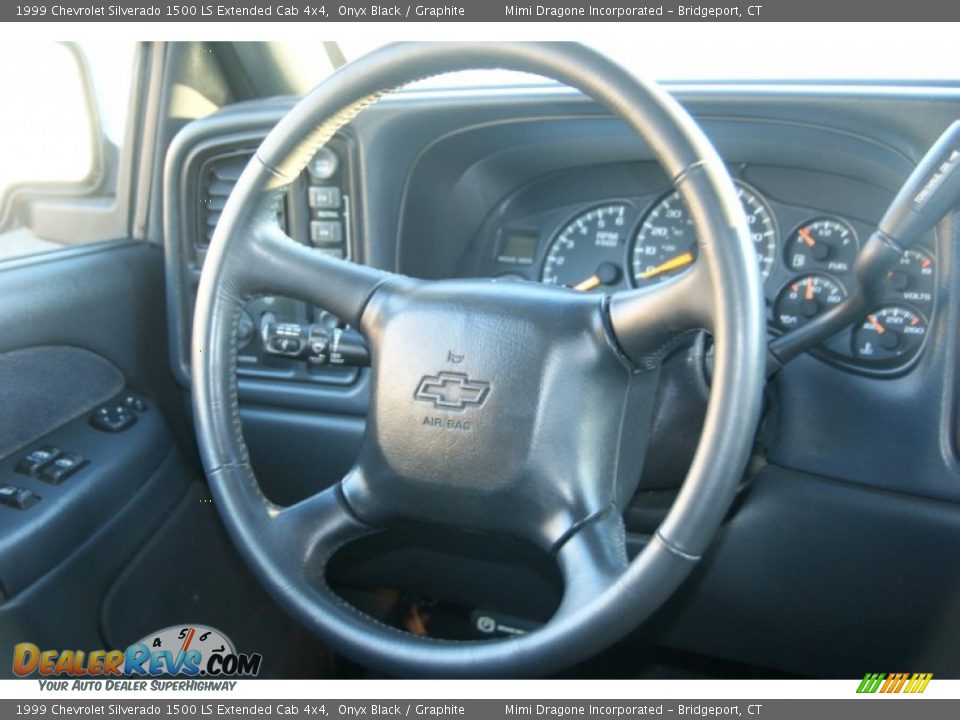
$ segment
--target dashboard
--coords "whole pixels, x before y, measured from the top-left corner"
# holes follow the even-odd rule
[[[692,221],[683,200],[654,161],[579,164],[527,179],[481,213],[486,215],[448,274],[453,277],[491,277],[506,281],[531,281],[563,286],[585,292],[608,293],[665,282],[687,271],[696,261],[697,244]],[[853,265],[863,240],[872,233],[889,192],[874,186],[868,176],[854,177],[825,169],[779,165],[764,157],[764,162],[727,162],[746,218],[763,283],[770,336],[792,332],[841,302],[853,286]],[[334,316],[290,299],[270,297],[253,300],[241,316],[238,334],[240,376],[347,386],[359,377],[350,355],[362,356],[361,341]],[[862,320],[811,351],[814,356],[841,369],[882,377],[903,373],[922,352],[937,304],[937,249],[932,236],[902,256],[898,268],[887,274],[880,301]],[[356,170],[356,141],[343,131],[314,157],[279,209],[277,221],[292,238],[335,257],[358,261],[360,179]],[[202,137],[184,146],[181,173],[188,224],[179,252],[194,290],[205,254],[226,198],[254,150],[256,135]],[[334,333],[345,352],[310,352],[311,339]],[[182,377],[186,377],[186,353],[177,359]],[[410,268],[418,276],[430,265]]]
[[[916,632],[891,633],[898,617],[917,617],[918,597],[928,598],[932,614],[953,600],[931,547],[957,547],[960,350],[957,261],[958,223],[949,216],[885,277],[883,297],[865,317],[783,367],[768,383],[766,404],[745,493],[684,600],[674,607],[662,640],[668,645],[800,672],[841,674],[877,657],[861,657],[862,609],[885,597],[876,619],[892,659],[911,652]],[[425,279],[485,277],[502,282],[548,282],[600,293],[670,282],[697,261],[687,212],[647,146],[615,118],[581,95],[557,88],[410,93],[390,96],[355,118],[314,161],[286,197],[277,220],[296,241],[369,265]],[[761,274],[770,338],[791,332],[850,293],[852,260],[929,144],[960,114],[960,92],[946,88],[802,86],[678,86],[670,89],[700,124],[727,164],[745,211]],[[352,363],[353,330],[319,308],[276,297],[252,299],[239,328],[238,390],[245,437],[264,492],[278,504],[293,502],[341,478],[360,447],[370,389],[369,371]],[[164,201],[166,274],[171,367],[184,388],[189,388],[189,339],[194,296],[216,214],[249,155],[296,100],[281,97],[229,106],[208,117],[183,124],[166,157]],[[709,350],[696,343],[676,356],[676,367],[661,387],[641,489],[625,513],[629,544],[637,548],[658,524],[687,471],[710,388],[702,371]],[[377,565],[349,562],[357,578],[382,577],[414,567],[427,586],[450,576],[415,553]],[[310,340],[338,337],[342,362],[332,363],[328,348],[313,356]],[[808,639],[829,634],[831,653],[820,652]]]
[[[363,112],[311,164],[286,198],[277,220],[295,240],[355,261],[421,278],[491,277],[506,282],[553,282],[597,293],[670,281],[697,260],[687,212],[647,146],[622,124],[584,97],[559,87],[534,90],[400,93]],[[850,291],[852,260],[927,147],[960,112],[960,100],[950,91],[798,86],[775,88],[678,87],[672,90],[701,125],[726,162],[742,200],[762,273],[770,337],[790,332],[838,302]],[[940,480],[953,466],[957,438],[953,391],[956,309],[944,303],[953,281],[951,225],[941,224],[886,278],[883,298],[866,316],[783,369],[769,388],[771,407],[761,440],[771,463],[858,483],[960,500],[960,486]],[[257,298],[250,303],[239,327],[239,393],[253,407],[324,413],[361,420],[336,441],[342,452],[327,480],[346,467],[358,443],[369,395],[361,338],[321,309],[283,298]],[[189,335],[195,290],[217,212],[250,154],[295,100],[280,98],[236,105],[184,126],[171,145],[166,164],[166,251],[171,363],[184,387],[189,383]],[[313,354],[311,337],[337,338],[343,349],[334,363],[327,348]],[[950,409],[951,416],[919,419],[903,403]],[[880,419],[900,440],[877,444],[872,419]],[[278,447],[270,422],[263,421],[260,447]],[[916,467],[918,478],[909,479],[892,468]],[[293,488],[278,499],[295,499],[307,491]]]

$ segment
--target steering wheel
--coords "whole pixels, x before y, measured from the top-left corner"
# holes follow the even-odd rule
[[[649,616],[679,586],[708,546],[728,509],[747,462],[760,413],[765,361],[765,327],[760,279],[743,212],[722,161],[692,119],[666,93],[583,46],[551,43],[413,43],[388,46],[342,68],[300,101],[267,135],[227,201],[203,268],[195,314],[192,354],[194,411],[198,441],[215,504],[242,557],[280,605],[334,649],[360,662],[401,676],[480,676],[540,675],[576,662],[613,643]],[[290,239],[276,224],[276,205],[319,148],[340,128],[391,89],[428,76],[467,69],[504,69],[538,74],[568,84],[610,108],[650,146],[691,212],[698,240],[698,263],[683,275],[651,287],[605,296],[531,283],[484,280],[423,281],[333,258]],[[357,463],[340,483],[290,507],[278,507],[263,497],[242,437],[236,387],[236,325],[245,302],[259,295],[286,295],[323,307],[360,330],[370,344],[372,389],[366,430]],[[379,623],[338,597],[325,581],[325,565],[335,551],[352,540],[399,523],[443,524],[524,538],[554,557],[565,587],[558,611],[541,629],[510,639],[462,642],[417,637]],[[660,362],[679,337],[706,328],[715,340],[715,366],[705,423],[688,475],[668,515],[636,558],[628,562],[622,512],[639,481]]]

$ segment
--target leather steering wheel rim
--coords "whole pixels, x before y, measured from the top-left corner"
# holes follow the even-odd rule
[[[765,326],[760,278],[741,206],[722,161],[693,120],[669,95],[583,46],[561,43],[405,43],[386,47],[340,69],[299,102],[269,133],[239,180],[224,209],[203,268],[195,311],[192,354],[193,400],[197,438],[215,504],[242,557],[281,606],[334,649],[354,659],[397,675],[489,677],[544,674],[601,650],[640,624],[672,594],[703,554],[729,508],[748,459],[761,410],[765,360]],[[388,91],[427,76],[468,69],[507,69],[549,77],[576,88],[613,111],[648,144],[690,210],[698,239],[699,261],[686,274],[649,288],[620,292],[604,299],[555,288],[473,282],[426,283],[331,258],[287,238],[275,223],[275,205],[318,149],[341,127]],[[341,484],[288,508],[276,507],[261,494],[242,436],[236,384],[236,325],[246,301],[265,294],[287,295],[321,306],[362,330],[372,344],[374,396],[362,460]],[[416,637],[376,622],[335,595],[322,576],[326,562],[341,545],[403,516],[433,523],[458,507],[482,530],[525,533],[555,555],[567,585],[559,612],[540,630],[503,640],[459,642]],[[612,415],[641,415],[649,403],[660,360],[679,336],[702,327],[715,339],[714,375],[703,431],[684,485],[664,522],[635,559],[627,563],[620,511],[639,472],[628,426],[642,435],[644,426]],[[497,334],[469,347],[490,388],[487,408],[471,407],[479,431],[470,439],[437,435],[432,454],[399,446],[398,434],[421,410],[409,385],[434,368],[424,354],[399,363],[396,351],[402,331],[433,321],[469,346],[464,321],[475,311],[475,329],[497,324]],[[556,415],[595,395],[611,404],[620,392],[643,399],[596,411],[578,409],[582,439],[566,450],[501,449],[505,463],[514,458],[534,480],[513,468],[488,470],[485,484],[439,477],[454,460],[452,450],[486,464],[509,439],[495,432],[492,413],[512,414],[549,438],[560,437]],[[513,338],[534,332],[529,367],[518,360],[519,385],[509,364],[486,353],[492,338]],[[540,388],[532,410],[508,404],[510,392],[527,387]],[[547,456],[552,451],[576,467],[570,480]],[[612,458],[589,447],[614,433]],[[568,373],[576,381],[553,382],[554,369]],[[541,434],[530,434],[530,445],[542,446]],[[572,496],[571,510],[560,506]]]

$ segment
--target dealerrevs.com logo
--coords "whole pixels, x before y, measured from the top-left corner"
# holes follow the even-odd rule
[[[14,646],[13,671],[17,677],[24,678],[36,675],[47,678],[150,678],[176,676],[193,678],[202,677],[254,677],[259,674],[262,661],[262,655],[237,653],[231,640],[216,629],[200,625],[182,625],[169,627],[147,636],[123,650],[43,650],[33,643],[23,642]]]

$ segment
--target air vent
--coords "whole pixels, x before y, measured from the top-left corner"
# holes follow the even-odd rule
[[[201,167],[199,181],[199,200],[198,225],[196,237],[197,244],[202,247],[208,246],[227,200],[242,172],[253,154],[251,150],[241,150],[230,153],[218,155],[208,158]]]

